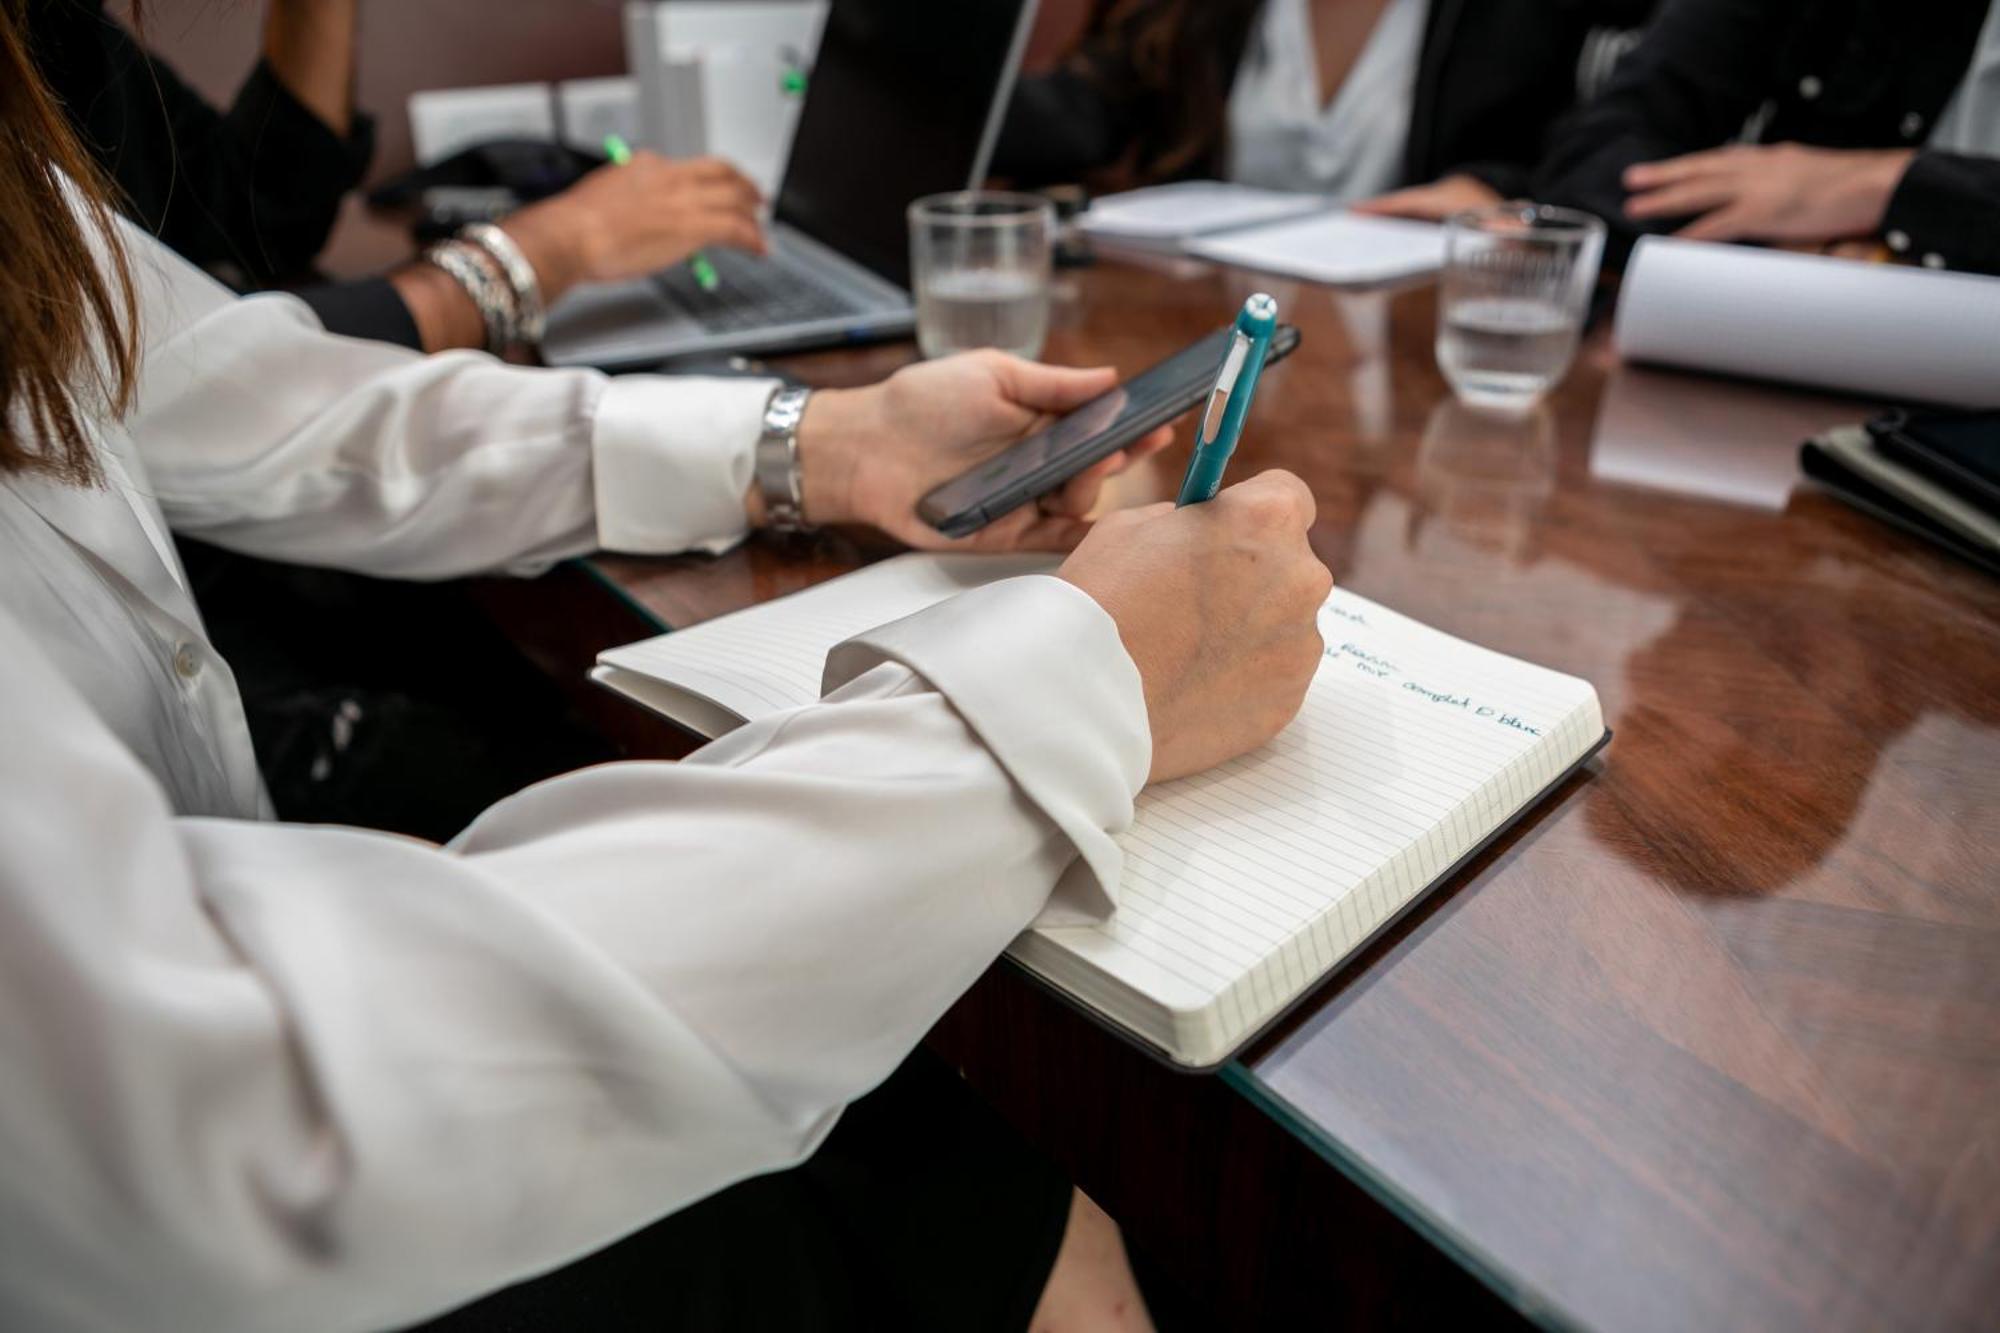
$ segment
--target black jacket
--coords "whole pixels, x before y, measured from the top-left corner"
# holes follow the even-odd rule
[[[35,62],[85,147],[117,187],[125,215],[188,260],[243,287],[262,288],[305,275],[326,242],[345,194],[360,183],[373,151],[372,124],[358,116],[350,135],[339,136],[294,97],[261,61],[226,112],[215,109],[104,12],[102,0],[32,0],[26,9]],[[386,279],[308,288],[300,293],[334,332],[418,345],[417,330],[408,312]]]
[[[1655,0],[1431,0],[1402,168],[1402,184],[1420,184],[1454,172],[1470,172],[1509,195],[1523,191],[1549,126],[1574,104],[1584,41],[1595,27],[1637,27],[1649,18]],[[993,170],[1032,183],[1075,179],[1134,153],[1143,176],[1195,177],[1225,174],[1224,106],[1255,26],[1260,0],[1187,0],[1191,7],[1181,40],[1211,53],[1208,64],[1189,63],[1174,87],[1158,86],[1135,69],[1127,35],[1115,29],[1096,36],[1061,72],[1021,83],[1001,137]],[[1172,161],[1174,141],[1193,140],[1194,152]],[[1164,172],[1148,168],[1166,160]]]
[[[1753,116],[1764,116],[1759,140],[1842,148],[1921,147],[1966,73],[1990,4],[1983,0],[1675,0],[1618,71],[1602,98],[1569,114],[1556,128],[1535,185],[1538,197],[1587,209],[1608,219],[1621,252],[1646,231],[1674,231],[1681,220],[1636,224],[1625,218],[1622,173],[1629,165],[1719,146],[1736,139]],[[1936,266],[2000,274],[2000,159],[1920,151],[1892,200],[1883,231],[1896,248]]]

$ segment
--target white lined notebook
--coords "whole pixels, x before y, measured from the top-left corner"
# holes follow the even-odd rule
[[[1589,683],[1454,639],[1344,590],[1336,590],[1320,615],[1327,653],[1299,717],[1271,745],[1208,773],[1150,788],[1139,796],[1136,823],[1121,839],[1126,861],[1116,914],[1101,925],[1031,929],[1009,949],[1017,962],[1180,1065],[1201,1068],[1220,1063],[1553,787],[1600,744],[1605,734],[1598,698]],[[922,609],[967,586],[1051,567],[1044,558],[902,556],[787,598],[603,654],[593,678],[706,735],[816,699],[826,650],[853,634]]]

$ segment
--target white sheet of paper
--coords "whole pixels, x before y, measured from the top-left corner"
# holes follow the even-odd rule
[[[1893,399],[1968,408],[2000,408],[2000,279],[1734,246],[1651,237],[1642,241],[1628,264],[1616,322],[1617,350],[1627,359]]]
[[[1334,212],[1198,239],[1187,244],[1189,254],[1261,271],[1338,285],[1357,285],[1386,282],[1435,272],[1443,266],[1445,250],[1443,227],[1429,223]]]
[[[1273,190],[1214,181],[1191,181],[1144,188],[1097,199],[1078,221],[1082,229],[1091,236],[1148,241],[1179,240],[1210,233],[1252,226],[1325,209],[1328,201],[1317,195]]]

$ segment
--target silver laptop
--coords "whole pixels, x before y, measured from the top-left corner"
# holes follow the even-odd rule
[[[551,364],[635,367],[674,358],[735,352],[768,352],[905,335],[914,325],[905,209],[917,196],[971,187],[983,180],[1033,19],[1036,0],[832,0],[770,227],[771,254],[765,260],[719,248],[706,252],[721,280],[715,292],[704,291],[685,264],[636,281],[578,288],[551,310],[542,356]]]

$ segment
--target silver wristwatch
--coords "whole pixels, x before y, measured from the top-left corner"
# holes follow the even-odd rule
[[[803,509],[803,485],[797,445],[798,430],[812,390],[801,388],[779,388],[768,402],[754,458],[754,475],[772,529],[784,535],[808,530]]]

